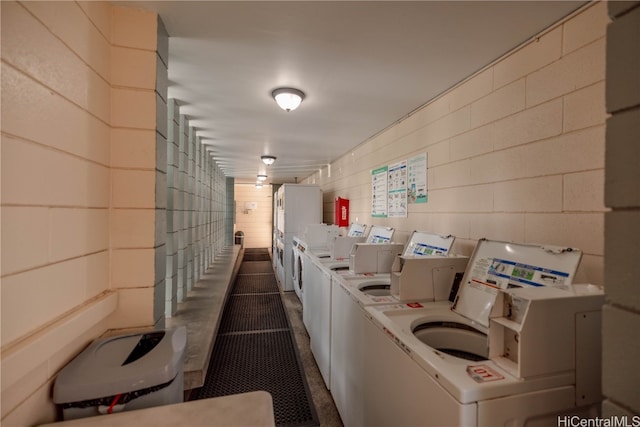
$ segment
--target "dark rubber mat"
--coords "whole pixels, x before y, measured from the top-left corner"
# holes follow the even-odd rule
[[[243,261],[271,261],[271,256],[267,253],[246,253],[246,251],[243,257]]]
[[[245,254],[248,253],[264,253],[268,254],[269,253],[269,249],[267,248],[246,248],[245,250]]]
[[[237,274],[248,274],[269,273],[273,273],[273,269],[272,265],[270,261],[253,261],[245,262],[243,261]]]
[[[225,306],[219,330],[219,334],[234,332],[241,332],[280,329],[288,329],[288,321],[284,307],[279,293],[274,294],[262,294],[232,295],[229,298]]]
[[[280,291],[274,273],[265,273],[263,274],[245,274],[237,275],[235,283],[232,290],[232,295],[242,294],[265,293],[276,293]]]
[[[276,426],[306,426],[319,425],[317,415],[301,370],[292,335],[290,330],[246,334],[231,334],[218,336],[211,359],[204,386],[197,390],[195,399],[200,399],[261,390],[265,390],[272,395]]]
[[[275,422],[278,427],[304,427],[319,426],[318,418],[304,373],[291,327],[270,261],[251,261],[242,263],[223,312],[204,384],[201,388],[192,391],[190,400],[203,399],[253,391],[264,390],[272,394]]]

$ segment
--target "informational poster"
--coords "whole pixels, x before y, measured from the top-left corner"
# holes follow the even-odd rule
[[[407,217],[407,160],[395,164],[389,165],[388,170],[388,217]]]
[[[425,153],[414,157],[407,160],[408,175],[407,184],[408,194],[408,203],[427,203],[428,198],[427,191],[427,153]]]
[[[372,179],[372,199],[371,216],[374,217],[386,218],[388,215],[387,206],[388,184],[388,166],[385,166],[378,168],[371,171]]]

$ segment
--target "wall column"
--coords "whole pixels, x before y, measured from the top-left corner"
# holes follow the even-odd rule
[[[611,116],[607,121],[606,136],[606,160],[605,203],[612,210],[606,213],[605,230],[605,274],[607,301],[603,311],[603,417],[640,415],[640,372],[637,368],[640,352],[638,333],[640,329],[640,266],[637,259],[640,252],[640,192],[637,187],[640,180],[640,79],[640,1],[621,2],[615,1],[608,4],[609,14],[612,20],[607,29],[606,107]]]

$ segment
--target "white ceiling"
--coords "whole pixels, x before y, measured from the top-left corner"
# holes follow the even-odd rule
[[[285,1],[136,1],[119,3],[159,12],[169,34],[169,97],[175,98],[205,144],[212,146],[212,154],[227,176],[235,177],[237,182],[255,182],[257,173],[269,174],[268,183],[292,182],[303,179],[342,155],[452,86],[581,6],[585,1]],[[278,108],[270,95],[272,90],[282,86],[296,87],[307,94],[299,109],[288,113]],[[274,155],[278,158],[274,166],[266,167],[259,160],[262,154]]]

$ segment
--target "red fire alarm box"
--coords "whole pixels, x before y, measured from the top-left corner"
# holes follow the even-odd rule
[[[349,200],[339,197],[335,199],[335,213],[334,224],[340,227],[345,227],[349,225]]]

